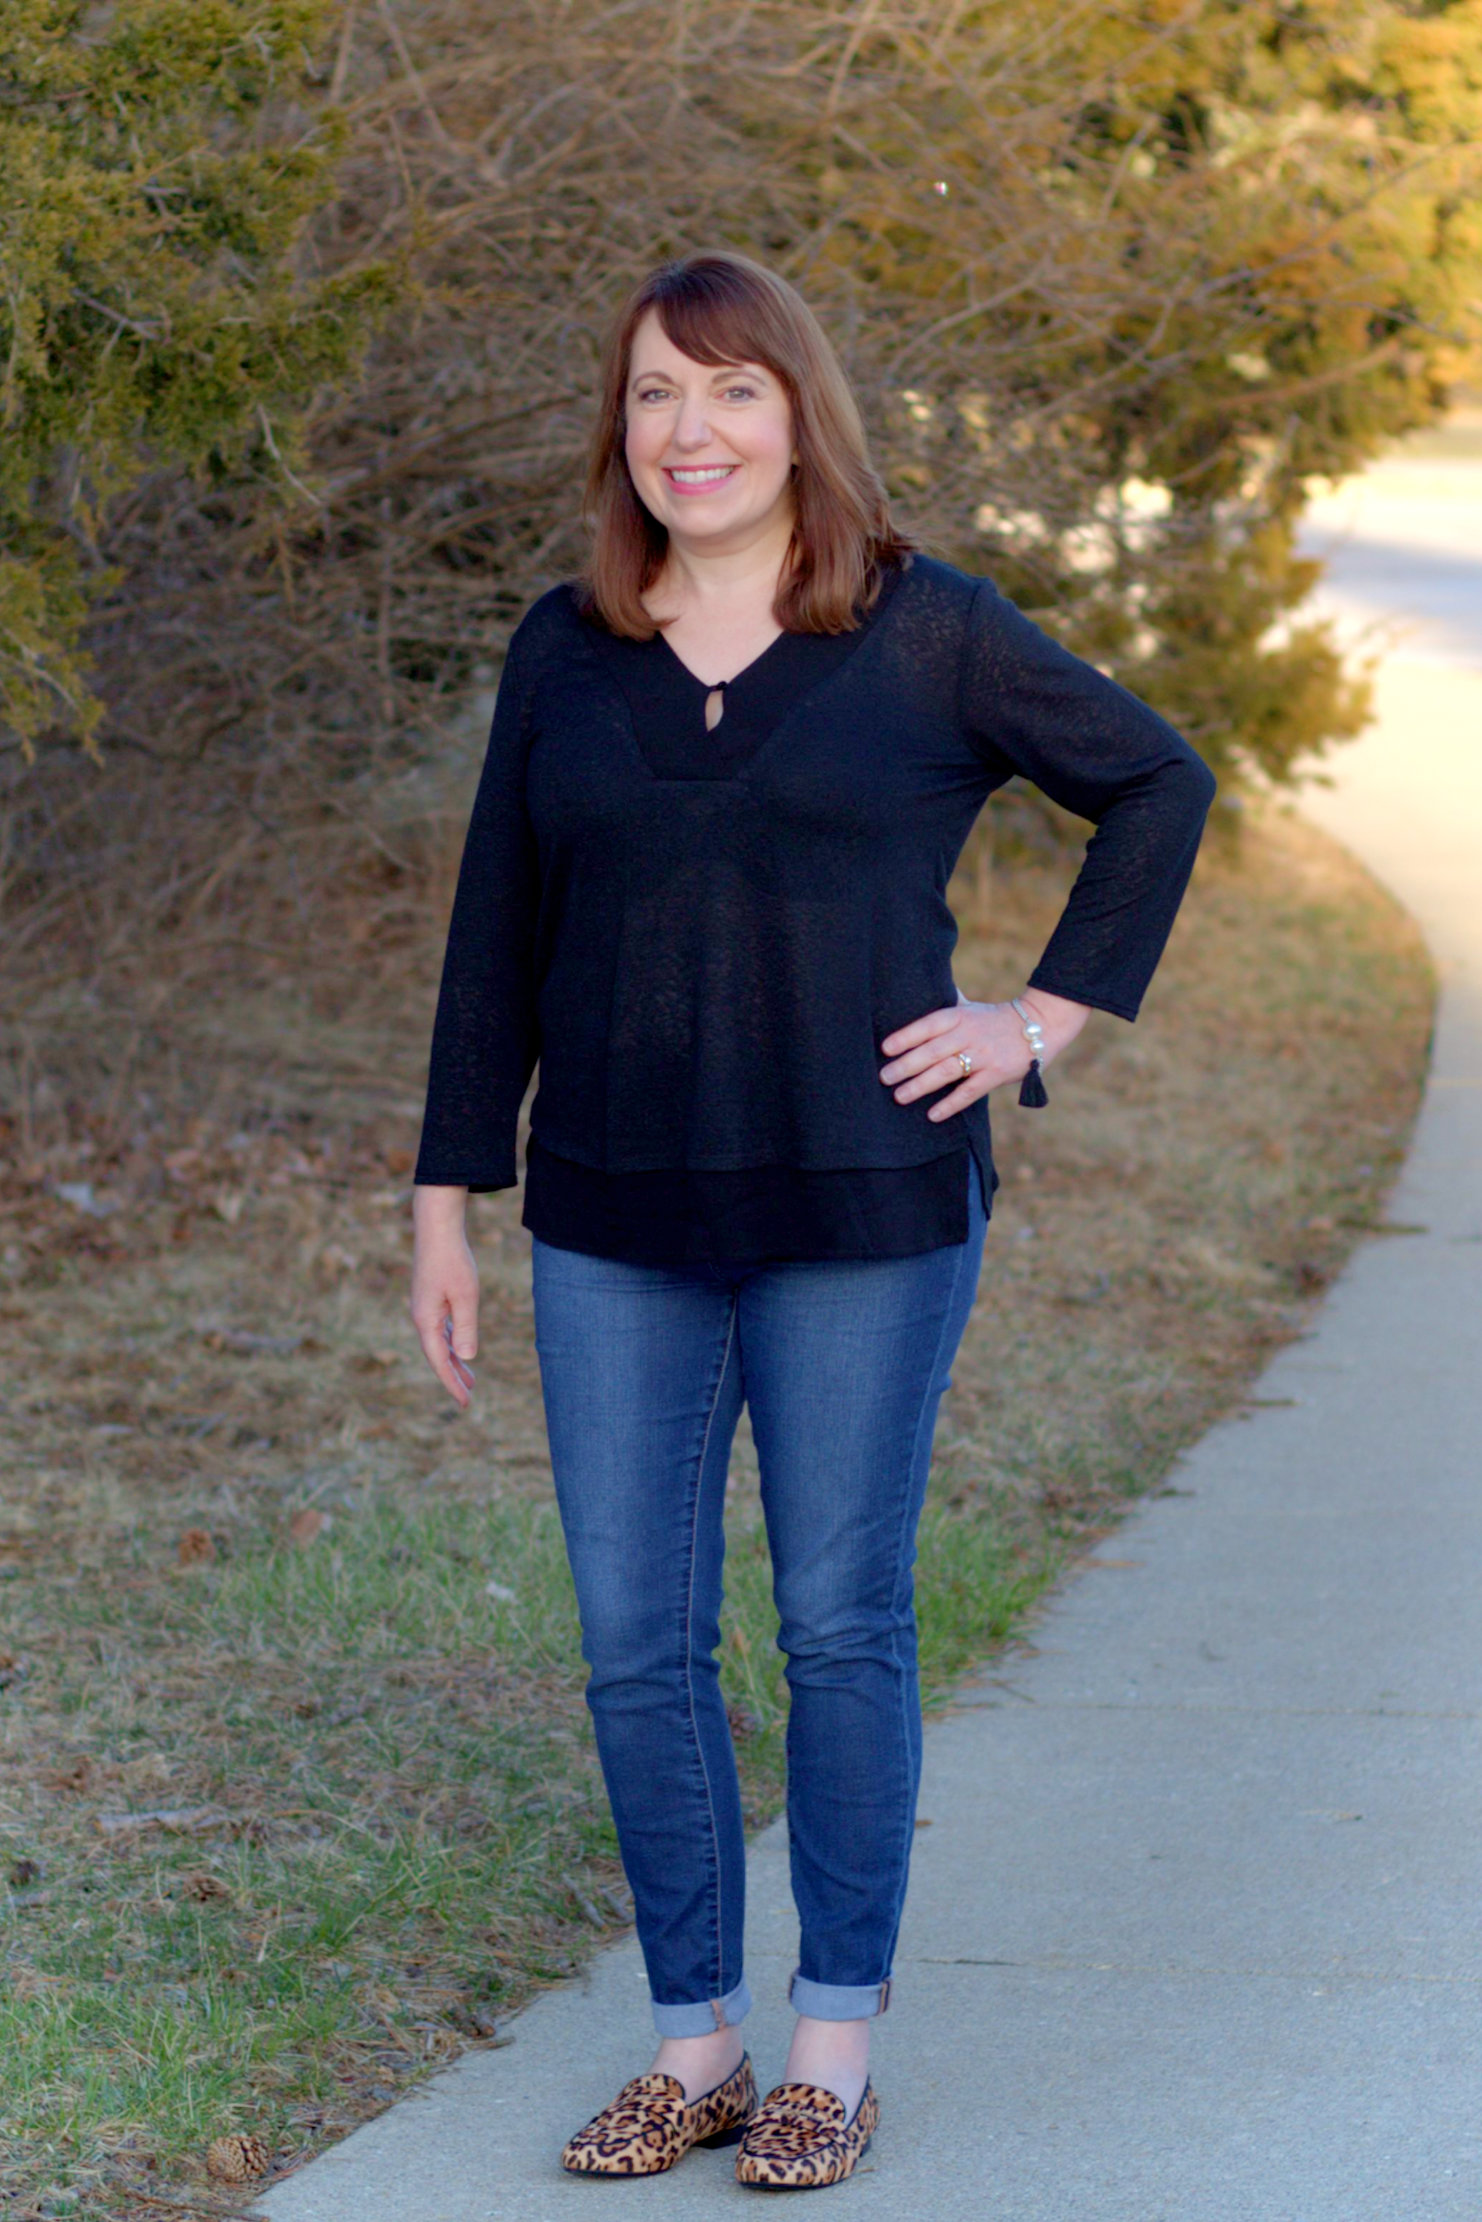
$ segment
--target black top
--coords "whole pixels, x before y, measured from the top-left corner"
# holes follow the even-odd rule
[[[897,1257],[962,1242],[968,1234],[967,1138],[954,1153],[913,1166],[816,1171],[781,1164],[721,1172],[672,1169],[637,1172],[600,1170],[554,1154],[532,1136],[527,1155],[523,1223],[546,1243],[612,1258],[652,1264],[749,1263],[795,1259]],[[892,569],[876,604],[853,631],[838,635],[783,634],[739,674],[717,688],[706,685],[676,655],[661,632],[643,643],[591,628],[628,700],[636,738],[647,760],[678,778],[726,778],[738,760],[766,740],[793,703],[851,655],[887,605],[901,574]],[[722,718],[707,725],[706,704],[715,692],[722,695]],[[991,1184],[985,1180],[985,1207],[991,1208]]]
[[[746,1174],[736,1238],[789,1175],[919,1174],[922,1240],[898,1225],[900,1188],[840,1179],[849,1240],[806,1255],[900,1254],[965,1232],[964,1141],[992,1183],[986,1102],[941,1125],[926,1118],[930,1097],[903,1107],[878,1079],[883,1037],[954,996],[946,883],[983,800],[1018,770],[1098,829],[1032,984],[1132,1019],[1167,938],[1214,789],[1207,767],[1157,714],[1044,635],[989,584],[918,555],[894,581],[869,621],[845,636],[784,635],[728,687],[721,724],[705,734],[702,686],[663,642],[621,642],[582,616],[569,586],[542,597],[513,636],[464,853],[438,1005],[418,1182],[490,1189],[514,1183],[516,1115],[538,1054],[542,1073],[532,1112],[531,1189],[551,1201],[549,1239],[588,1249],[616,1239],[605,1211],[622,1186],[583,1177]],[[880,1196],[895,1190],[887,1248],[857,1247]],[[627,1191],[649,1205],[675,1189],[647,1179]],[[956,1233],[931,1219],[948,1202]]]

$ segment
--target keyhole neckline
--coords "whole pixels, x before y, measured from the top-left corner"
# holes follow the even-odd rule
[[[782,631],[748,663],[723,681],[708,682],[690,667],[672,646],[663,630],[659,628],[652,637],[661,647],[661,652],[676,665],[694,687],[706,697],[718,690],[722,693],[754,674],[771,659],[783,643],[796,640],[799,636]]]

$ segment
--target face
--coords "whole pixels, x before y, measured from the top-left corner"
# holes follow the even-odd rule
[[[792,529],[791,468],[795,457],[791,406],[779,376],[757,364],[705,365],[686,356],[667,338],[656,311],[649,311],[634,334],[626,399],[626,458],[636,491],[647,510],[680,544],[717,552],[747,544],[775,528]]]

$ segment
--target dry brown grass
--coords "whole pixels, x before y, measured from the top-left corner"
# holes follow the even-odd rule
[[[480,1199],[473,1213],[487,1292],[481,1397],[466,1418],[439,1409],[404,1320],[411,1151],[435,950],[425,934],[416,957],[379,980],[328,970],[319,986],[248,969],[201,1011],[159,967],[155,1040],[109,1100],[90,1103],[79,1076],[129,1064],[110,1019],[64,983],[14,1096],[0,1199],[1,1462],[0,1844],[15,1865],[0,1931],[14,2185],[73,2184],[79,2215],[129,2212],[129,2186],[213,2201],[198,2164],[209,2134],[260,2128],[284,2163],[374,2108],[612,1931],[622,1902],[580,1702],[581,1674],[550,1506],[517,1196]],[[1238,857],[1205,860],[1139,1027],[1098,1019],[1052,1078],[1050,1111],[998,1115],[1003,1182],[979,1301],[945,1419],[923,1561],[925,1655],[936,1686],[991,1646],[1069,1544],[1103,1531],[1127,1496],[1160,1482],[1174,1453],[1245,1392],[1268,1349],[1305,1328],[1314,1298],[1378,1211],[1419,1097],[1433,986],[1415,930],[1350,859],[1295,818],[1270,815]],[[754,1818],[775,1806],[780,1709],[748,1446],[738,1446],[728,1674]],[[1040,947],[1063,894],[1064,870],[1004,876],[958,967],[968,991],[1007,993]],[[198,1833],[104,1824],[152,1809],[199,1813]]]
[[[1346,853],[1289,813],[1269,815],[1237,859],[1205,858],[1138,1027],[1095,1021],[1056,1076],[1051,1110],[996,1114],[1003,1174],[988,1269],[955,1396],[966,1469],[989,1483],[1001,1479],[1081,1518],[1141,1486],[1239,1394],[1269,1348],[1303,1330],[1311,1306],[1361,1232],[1374,1226],[1415,1108],[1429,1026],[1430,975],[1417,932]],[[967,943],[960,972],[965,987],[1003,994],[1032,960],[1058,908],[1059,884],[1046,877],[1033,892],[1022,883],[990,932]]]

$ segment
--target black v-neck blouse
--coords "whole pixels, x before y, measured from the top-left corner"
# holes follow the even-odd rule
[[[482,1190],[514,1184],[516,1115],[538,1056],[541,1077],[532,1112],[524,1223],[554,1245],[655,1264],[903,1256],[965,1239],[970,1164],[990,1196],[994,1180],[986,1102],[943,1124],[926,1119],[930,1098],[902,1107],[878,1079],[883,1037],[954,998],[946,882],[985,797],[1019,770],[1098,829],[1032,985],[1133,1018],[1185,887],[1214,785],[1207,768],[1163,719],[1033,626],[989,584],[919,555],[890,577],[874,610],[849,634],[783,635],[726,686],[720,723],[705,726],[706,687],[661,637],[621,640],[583,615],[569,586],[535,604],[511,642],[459,879],[437,1012],[417,1182]]]
[[[524,1224],[552,1245],[635,1262],[664,1264],[906,1256],[966,1240],[968,1221],[968,1179],[974,1165],[964,1137],[949,1155],[911,1166],[814,1171],[782,1164],[734,1170],[599,1171],[550,1151],[532,1134],[527,1153]],[[690,671],[660,632],[644,643],[592,629],[626,697],[638,746],[658,776],[680,780],[730,779],[799,699],[848,659],[883,613],[901,575],[893,570],[875,606],[854,631],[832,636],[783,634],[722,688],[722,718],[713,728],[706,724],[707,703],[716,690]],[[985,1207],[991,1211],[992,1174],[982,1172]]]

